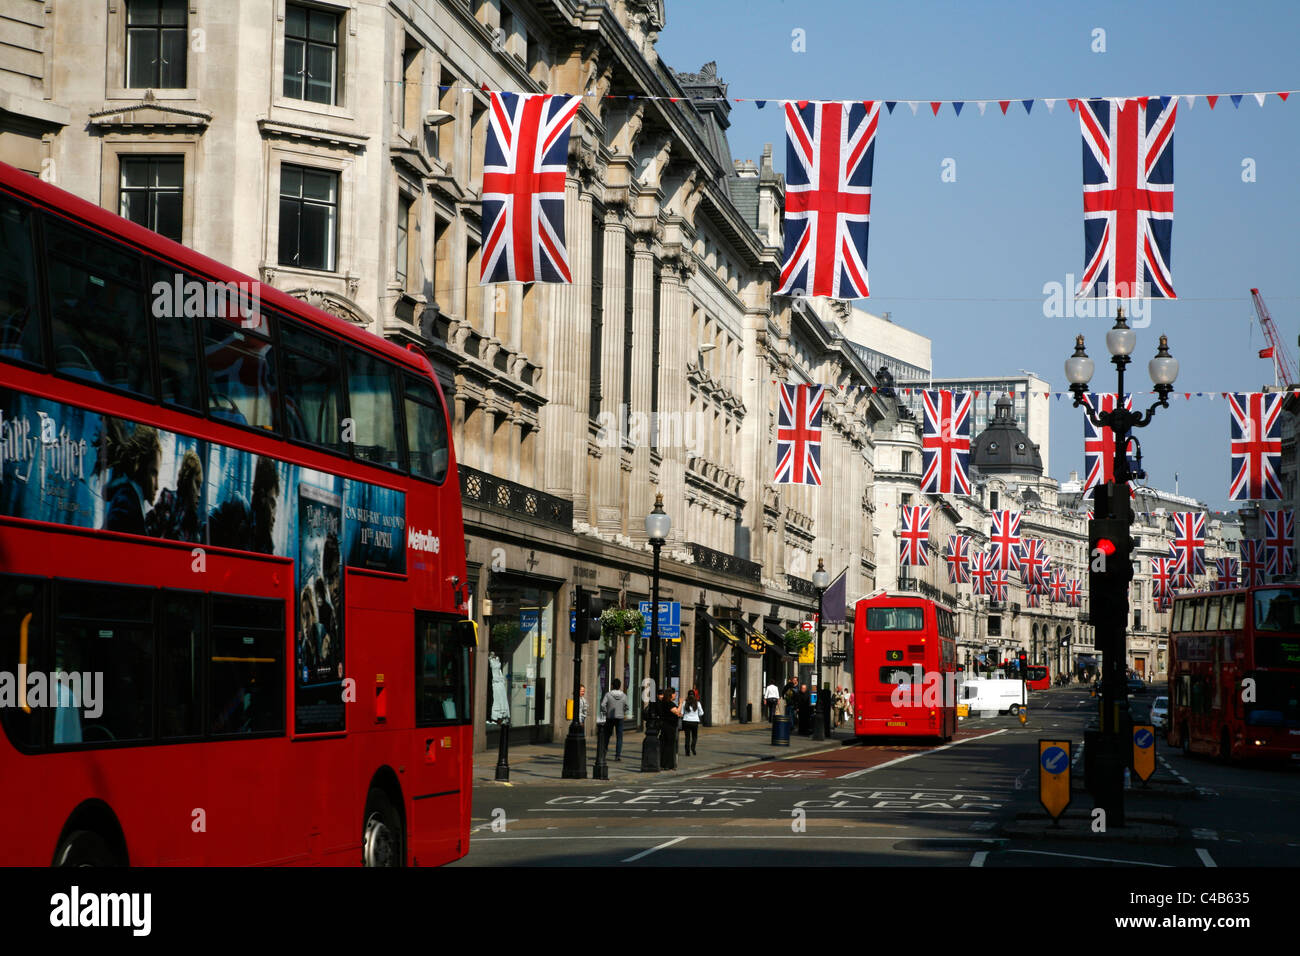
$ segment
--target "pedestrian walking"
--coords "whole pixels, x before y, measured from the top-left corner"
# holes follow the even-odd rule
[[[767,717],[770,722],[774,721],[776,713],[776,701],[781,697],[775,681],[771,681],[766,687],[764,697],[764,703],[767,709]]]
[[[621,751],[623,740],[623,721],[626,715],[627,705],[627,697],[621,689],[621,679],[614,678],[611,689],[604,697],[600,705],[600,710],[604,717],[604,730],[605,736],[604,745],[608,747],[609,737],[616,734],[616,752],[613,759],[621,762]]]
[[[799,725],[799,732],[801,736],[812,736],[812,701],[806,684],[801,684],[797,693],[797,705]]]
[[[686,755],[697,755],[698,735],[703,712],[703,708],[693,689],[689,694],[682,710],[682,728],[684,733]]]
[[[585,685],[580,685],[579,691],[578,710],[578,720],[579,724],[585,726],[588,713],[587,701],[585,695]]]
[[[660,700],[658,708],[658,716],[660,724],[660,770],[676,770],[677,726],[681,711],[676,702],[676,691],[670,689]]]

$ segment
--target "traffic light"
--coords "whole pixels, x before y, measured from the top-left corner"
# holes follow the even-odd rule
[[[582,643],[599,641],[601,634],[600,612],[599,601],[595,594],[581,587],[577,587],[575,598],[576,622],[573,637],[574,643]]]
[[[1090,622],[1096,626],[1116,616],[1122,629],[1126,617],[1127,587],[1133,576],[1131,561],[1133,543],[1129,534],[1129,523],[1124,519],[1106,518],[1089,521],[1089,572]]]
[[[1027,672],[1027,653],[1022,650],[1018,652],[1017,659],[1017,666],[1022,679]]]

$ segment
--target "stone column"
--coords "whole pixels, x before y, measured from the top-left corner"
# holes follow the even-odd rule
[[[661,263],[660,376],[660,407],[663,412],[685,415],[689,409],[686,366],[691,346],[689,327],[689,299],[686,283],[689,267],[688,253],[683,250],[672,258],[667,258]],[[669,507],[681,507],[685,499],[685,450],[679,446],[661,448],[660,488]],[[669,541],[679,546],[689,540],[683,524],[674,520]]]
[[[603,297],[604,320],[601,343],[601,411],[605,421],[614,420],[613,428],[606,431],[607,437],[597,468],[597,487],[591,490],[591,510],[595,524],[603,533],[621,533],[623,525],[620,461],[623,438],[620,429],[625,413],[620,406],[623,400],[623,371],[625,350],[633,344],[625,342],[625,283],[627,231],[621,207],[613,206],[605,212],[603,233],[592,240],[604,242]]]

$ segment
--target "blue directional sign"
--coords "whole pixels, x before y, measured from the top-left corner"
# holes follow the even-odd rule
[[[572,634],[576,633],[576,610],[570,610],[570,633]]]
[[[1151,747],[1155,741],[1154,734],[1145,728],[1137,728],[1134,733],[1134,743],[1137,747],[1145,749]]]
[[[659,605],[659,612],[658,629],[660,637],[667,640],[680,640],[680,624],[681,606],[680,602],[667,602],[660,600]],[[642,639],[648,639],[652,636],[651,617],[651,602],[642,600],[639,604],[639,610],[645,621],[641,635]]]
[[[1044,750],[1040,759],[1044,769],[1053,774],[1059,774],[1069,766],[1069,756],[1061,747],[1051,746]]]

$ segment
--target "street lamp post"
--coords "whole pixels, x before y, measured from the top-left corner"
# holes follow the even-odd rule
[[[1064,366],[1076,407],[1082,407],[1094,427],[1111,429],[1113,440],[1113,481],[1094,490],[1094,520],[1114,520],[1127,529],[1133,518],[1127,481],[1142,477],[1140,443],[1137,450],[1137,469],[1130,469],[1127,450],[1132,429],[1149,426],[1157,407],[1169,408],[1168,398],[1178,373],[1178,361],[1169,354],[1166,336],[1162,335],[1156,356],[1149,361],[1148,370],[1159,400],[1143,413],[1124,408],[1124,371],[1136,346],[1136,333],[1128,327],[1120,307],[1114,327],[1106,333],[1106,345],[1117,371],[1116,399],[1113,410],[1096,411],[1085,398],[1095,365],[1084,349],[1084,336],[1077,335],[1075,351]],[[1127,724],[1127,688],[1124,672],[1129,605],[1127,583],[1132,575],[1131,560],[1132,544],[1128,533],[1116,535],[1114,553],[1101,558],[1115,562],[1122,574],[1107,578],[1114,593],[1089,595],[1097,645],[1103,656],[1101,723],[1092,760],[1093,779],[1087,782],[1099,807],[1106,811],[1108,825],[1123,826],[1123,770],[1126,763],[1123,732]],[[1101,560],[1095,555],[1090,555],[1090,561]]]
[[[654,509],[645,517],[645,530],[653,551],[653,571],[652,578],[650,671],[652,679],[651,699],[649,703],[654,704],[656,694],[661,685],[661,660],[659,610],[660,551],[671,529],[671,518],[663,509],[663,493],[657,493]],[[652,715],[647,707],[645,723],[646,736],[643,742],[641,768],[643,772],[659,772],[660,760],[658,735],[659,725],[657,712]]]
[[[817,630],[814,678],[816,682],[816,702],[814,714],[813,740],[820,741],[825,739],[824,724],[824,709],[827,705],[825,689],[822,685],[822,643],[824,604],[824,593],[829,581],[829,575],[824,568],[823,559],[818,558],[818,567],[811,578],[818,595]]]

